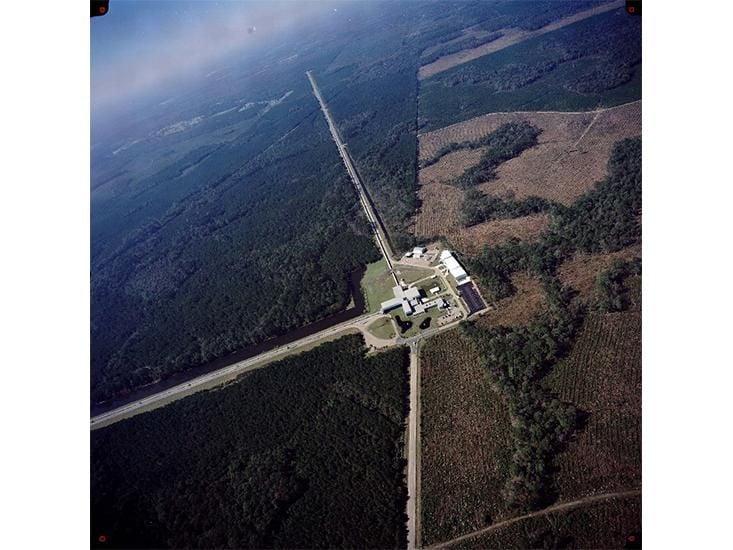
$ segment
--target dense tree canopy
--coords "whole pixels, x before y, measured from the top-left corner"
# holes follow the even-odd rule
[[[108,548],[192,548],[349,547],[392,548],[406,545],[404,464],[401,444],[407,405],[407,350],[402,347],[367,357],[361,336],[348,336],[248,374],[226,387],[193,395],[165,407],[92,432],[91,533],[93,546]],[[104,544],[97,542],[100,534],[107,538]]]

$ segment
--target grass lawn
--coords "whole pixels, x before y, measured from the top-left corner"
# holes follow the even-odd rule
[[[447,286],[438,276],[434,279],[429,279],[420,283],[414,286],[424,291],[427,297],[427,300],[431,300],[442,293],[447,290]],[[437,294],[432,294],[429,289],[436,287],[436,286],[440,288],[440,292]]]
[[[362,279],[361,284],[367,303],[367,309],[370,313],[380,311],[381,303],[394,297],[392,290],[395,283],[387,268],[386,260],[382,259],[378,261],[368,264],[366,271]]]
[[[377,320],[368,326],[368,331],[378,338],[387,339],[393,338],[396,334],[393,323],[391,318],[386,317]]]
[[[412,266],[399,265],[394,267],[398,273],[398,277],[405,280],[406,283],[410,284],[418,280],[431,276],[435,272],[431,269],[423,268]]]

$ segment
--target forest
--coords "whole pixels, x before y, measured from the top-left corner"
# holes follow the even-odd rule
[[[521,217],[551,210],[553,203],[543,198],[537,197],[528,197],[524,199],[504,199],[484,194],[477,189],[469,189],[465,194],[459,210],[460,221],[466,228],[489,220]]]
[[[502,26],[542,25],[549,21],[598,3],[574,2],[561,5],[551,2],[436,2],[432,3],[399,3],[400,9],[373,10],[366,5],[360,7],[359,19],[362,25],[338,31],[348,43],[325,70],[316,73],[320,87],[365,184],[387,228],[392,246],[398,254],[415,245],[415,237],[408,229],[411,219],[419,205],[417,194],[418,67],[426,62],[423,53],[428,47],[437,47],[442,56],[457,46],[445,43],[461,37],[465,28],[491,21],[501,22]],[[499,37],[494,33],[484,38],[465,38],[456,42],[470,48]]]
[[[523,121],[519,123],[506,123],[485,136],[476,139],[459,142],[452,142],[440,148],[430,157],[421,161],[420,168],[424,168],[436,163],[443,157],[452,152],[464,149],[475,149],[483,147],[491,147],[494,151],[489,151],[490,155],[487,161],[495,162],[497,166],[502,162],[520,154],[523,150],[535,145],[541,130],[527,122]],[[508,157],[503,160],[499,160],[503,156]]]
[[[614,10],[579,21],[559,29],[527,40],[437,74],[421,82],[419,127],[424,131],[436,129],[489,112],[532,110],[582,110],[614,105],[637,100],[641,97],[641,25],[639,19],[626,17],[622,10]],[[493,30],[495,25],[490,23],[486,30]]]
[[[553,281],[546,281],[546,288],[552,304],[551,310],[526,327],[514,328],[501,327],[486,329],[466,322],[464,330],[478,345],[482,359],[494,386],[507,400],[512,420],[513,451],[509,478],[502,493],[510,508],[520,511],[539,509],[554,500],[551,470],[552,460],[573,435],[578,423],[578,413],[571,404],[561,402],[547,391],[540,382],[556,362],[568,352],[582,320],[582,313],[571,306],[568,291]]]
[[[633,290],[630,286],[630,279],[641,277],[641,258],[636,258],[629,261],[625,261],[616,260],[608,270],[603,272],[597,277],[596,286],[597,295],[596,304],[597,309],[604,313],[617,312],[624,311],[628,309],[631,303],[631,297]]]
[[[402,437],[407,409],[407,379],[408,357],[406,348],[397,348],[367,357],[361,336],[348,336],[249,373],[223,388],[196,394],[157,410],[91,432],[91,534],[93,548],[306,548],[347,547],[394,548],[406,545],[404,462],[402,458]]]
[[[559,2],[552,0],[537,0],[530,2],[494,2],[492,16],[478,24],[477,28],[492,32],[504,28],[514,27],[530,31],[536,30],[560,18],[601,5],[609,0],[575,0],[571,2]]]
[[[349,6],[358,25],[346,28],[333,22],[305,30],[300,42],[284,43],[259,60],[268,69],[254,73],[245,58],[229,61],[221,70],[228,78],[182,87],[174,103],[160,102],[107,124],[97,120],[93,128],[91,278],[92,401],[101,402],[330,315],[349,304],[348,273],[379,257],[368,227],[304,73],[312,68],[398,253],[414,243],[407,227],[417,207],[417,72],[422,51],[460,36],[463,29],[500,16],[505,23],[545,16],[553,10],[539,2],[536,10],[520,3],[438,3],[401,5],[399,11],[388,4]],[[279,63],[295,50],[296,60]]]
[[[314,321],[347,307],[351,297],[346,278],[352,270],[380,257],[356,197],[318,112],[312,114],[281,144],[282,152],[268,151],[273,158],[256,157],[240,173],[214,181],[187,200],[174,204],[164,215],[131,233],[116,252],[95,264],[92,281],[92,394],[95,401],[119,395],[126,391]]]

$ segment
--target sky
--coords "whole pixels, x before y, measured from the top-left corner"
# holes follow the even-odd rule
[[[256,48],[329,8],[325,2],[225,0],[111,0],[107,15],[90,18],[92,103],[93,108],[117,104],[132,96],[156,91],[173,79],[205,70],[214,60],[234,51],[242,53]]]

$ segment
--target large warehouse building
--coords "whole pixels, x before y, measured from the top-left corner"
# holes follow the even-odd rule
[[[440,260],[450,274],[453,276],[457,283],[461,283],[469,281],[468,274],[449,250],[443,250],[440,255]]]

